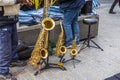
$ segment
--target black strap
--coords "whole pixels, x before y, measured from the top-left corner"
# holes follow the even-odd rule
[[[18,17],[16,16],[0,16],[0,27],[3,27],[7,25],[14,24],[18,22]]]
[[[4,14],[4,7],[2,6],[0,6],[0,16],[3,16]]]

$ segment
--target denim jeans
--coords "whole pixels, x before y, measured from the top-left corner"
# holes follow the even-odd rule
[[[72,44],[72,42],[76,36],[76,43],[79,44],[80,42],[80,31],[78,21],[78,17],[80,14],[80,12],[82,7],[77,7],[79,8],[75,8],[64,10],[64,14],[63,25],[65,33],[65,45],[68,46]]]
[[[9,72],[9,67],[12,57],[17,58],[15,57],[19,57],[16,55],[16,48],[18,44],[18,39],[16,25],[14,24],[10,24],[12,25],[3,26],[5,27],[0,27],[0,74],[5,74]]]

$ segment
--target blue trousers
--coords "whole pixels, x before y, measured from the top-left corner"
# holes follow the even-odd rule
[[[81,7],[75,8],[64,10],[63,9],[64,14],[63,25],[65,33],[65,45],[68,46],[72,44],[72,42],[76,36],[77,45],[78,44],[80,43],[80,31],[78,21],[78,17],[80,14],[80,13],[82,6]]]
[[[16,48],[18,44],[18,40],[17,31],[16,24],[11,24],[6,26],[0,27],[0,74],[4,74],[9,73],[9,66],[12,59],[13,58],[17,58],[18,57],[16,53]]]

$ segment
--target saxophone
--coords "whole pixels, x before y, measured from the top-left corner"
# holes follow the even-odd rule
[[[53,19],[47,17],[43,19],[41,23],[43,28],[41,30],[36,43],[31,55],[31,56],[29,60],[29,62],[32,66],[36,67],[40,61],[42,59],[46,59],[48,56],[47,45],[48,47],[48,31],[53,29],[55,27],[55,23]]]
[[[40,54],[40,52],[41,48],[42,50],[43,42],[43,38],[45,34],[45,29],[42,29],[38,37],[37,41],[33,50],[31,56],[29,60],[29,63],[33,66],[37,66],[37,64],[40,60],[42,56],[39,56],[43,54]]]
[[[46,59],[48,57],[48,53],[47,49],[48,45],[48,31],[52,30],[55,26],[55,23],[53,19],[48,17],[47,16],[48,7],[49,3],[49,0],[44,0],[44,8],[43,15],[43,19],[41,23],[42,27],[43,27],[40,32],[36,43],[31,55],[30,59],[29,60],[30,65],[34,66],[35,68],[41,60],[42,59]],[[37,1],[36,4],[38,3]],[[36,6],[38,6],[37,4]]]
[[[51,6],[55,4],[56,0],[52,0],[48,1],[50,2],[49,6]]]
[[[76,44],[76,36],[75,39],[73,41],[71,50],[70,55],[71,57],[75,57],[77,55]]]
[[[62,27],[62,22],[60,20],[61,31],[59,35],[58,40],[56,46],[55,55],[56,57],[60,57],[66,53],[67,49],[64,45],[63,47],[64,34],[63,25]]]

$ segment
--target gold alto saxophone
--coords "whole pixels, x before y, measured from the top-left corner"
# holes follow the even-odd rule
[[[29,60],[30,65],[34,66],[35,68],[37,66],[41,59],[46,59],[48,56],[48,52],[46,48],[47,48],[48,44],[48,31],[53,29],[55,27],[55,23],[53,19],[47,17],[43,19],[41,23],[43,28],[41,30],[36,43],[33,52],[32,50],[32,54]]]
[[[76,42],[76,36],[75,39],[73,41],[71,50],[70,55],[71,57],[75,57],[77,55]]]
[[[55,55],[56,57],[60,57],[64,54],[66,53],[67,49],[64,45],[63,47],[64,36],[64,32],[62,24],[62,22],[60,20],[61,31],[59,35],[58,40],[56,46]]]

